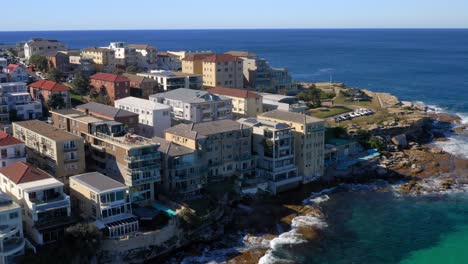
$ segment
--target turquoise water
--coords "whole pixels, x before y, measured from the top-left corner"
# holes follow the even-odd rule
[[[435,197],[396,197],[392,193],[370,192],[335,193],[330,200],[322,204],[326,214],[329,227],[325,231],[325,237],[318,247],[314,245],[303,245],[285,250],[284,255],[292,257],[296,263],[392,263],[417,264],[444,263],[451,264],[468,263],[468,194],[457,194]]]

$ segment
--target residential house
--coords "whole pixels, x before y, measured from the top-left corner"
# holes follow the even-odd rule
[[[237,176],[241,178],[251,175],[254,167],[254,163],[252,158],[251,145],[252,128],[244,126],[232,120],[218,120],[203,123],[181,124],[168,128],[165,132],[165,139],[186,147],[197,151],[199,160],[196,162],[200,164],[200,172],[210,181],[218,181],[222,180],[226,177]]]
[[[55,52],[48,53],[47,52],[46,57],[49,63],[49,66],[54,68],[58,71],[63,74],[65,74],[71,71],[70,59],[69,56],[66,51],[53,51]]]
[[[26,69],[23,65],[11,64],[10,64],[2,70],[6,73],[7,77],[7,82],[28,82],[29,78],[29,75]]]
[[[91,116],[83,112],[73,109],[58,110],[51,111],[52,121],[55,127],[71,132],[76,135],[81,135],[87,143],[88,170],[93,170],[104,174],[130,187],[130,192],[132,196],[132,201],[141,204],[149,204],[155,198],[155,192],[154,185],[161,180],[160,171],[160,154],[158,150],[159,146],[150,140],[134,134],[127,132],[124,124],[119,122],[106,120],[95,116]]]
[[[167,105],[139,98],[133,97],[127,97],[115,101],[115,108],[132,112],[137,114],[139,126],[138,127],[138,134],[150,138],[155,136],[162,137],[164,136],[164,130],[171,126],[171,120],[170,113],[171,107]]]
[[[30,121],[13,122],[13,133],[14,137],[24,142],[26,147],[27,157],[28,163],[35,165],[57,178],[62,182],[68,183],[68,177],[74,175],[85,172],[85,156],[83,139],[77,135],[64,131],[46,123],[38,120],[28,120]]]
[[[63,99],[65,104],[65,108],[71,108],[71,100],[70,91],[69,87],[62,84],[47,80],[40,80],[33,83],[29,84],[29,93],[33,99],[44,104],[46,104],[51,96],[54,94],[59,94]]]
[[[98,103],[94,102],[90,102],[88,103],[76,106],[76,109],[92,116],[94,116],[108,120],[110,120],[122,123],[125,125],[128,132],[135,133],[138,131],[139,123],[139,115],[136,113],[122,109],[111,106]]]
[[[175,143],[155,136],[152,140],[156,143],[160,145],[159,150],[162,154],[161,159],[161,174],[162,180],[160,185],[167,196],[173,196],[175,195],[184,198],[189,198],[200,193],[202,186],[205,181],[205,179],[199,170],[198,157],[196,150]]]
[[[256,176],[262,178],[268,182],[268,189],[274,194],[296,187],[302,182],[303,178],[298,175],[295,163],[295,147],[293,130],[288,124],[255,119],[256,118],[243,118],[238,120],[240,124],[253,128],[253,140],[252,138],[253,151],[256,162]]]
[[[202,87],[203,80],[201,75],[197,74],[192,74],[180,72],[159,70],[154,70],[149,73],[139,73],[136,75],[148,77],[156,81],[158,85],[158,92],[167,91],[176,89],[181,88],[185,88],[189,89],[200,90]]]
[[[1,191],[7,193],[14,198],[17,203],[21,205],[23,213],[24,230],[36,245],[42,245],[61,240],[63,237],[65,228],[76,222],[71,216],[71,205],[69,196],[64,193],[64,184],[45,172],[41,170],[23,162],[18,162],[0,169],[0,183]]]
[[[33,101],[27,87],[26,83],[20,82],[15,82],[13,83],[0,83],[0,120],[4,122],[14,121],[18,119],[23,120],[34,119],[42,117],[42,102]]]
[[[305,113],[309,108],[304,101],[300,101],[294,96],[289,96],[277,94],[267,93],[259,93],[263,98],[263,112],[267,112],[275,110],[280,110],[301,113]]]
[[[255,117],[259,114],[263,112],[263,105],[262,96],[257,93],[248,90],[242,89],[231,88],[221,87],[216,87],[206,90],[211,93],[227,97],[231,99],[233,107],[232,111],[235,117]]]
[[[155,80],[139,74],[137,75],[128,73],[124,73],[123,76],[129,79],[130,83],[130,96],[137,97],[145,99],[148,99],[150,95],[158,92],[158,82]]]
[[[62,43],[56,40],[51,40],[40,38],[33,38],[25,43],[24,46],[24,53],[25,59],[29,60],[29,58],[33,55],[44,55],[51,52],[54,52],[62,50],[66,50],[66,46]]]
[[[139,225],[138,218],[132,214],[131,199],[128,187],[121,183],[112,179],[109,177],[97,172],[92,172],[74,176],[70,178],[70,193],[74,207],[82,219],[91,220],[104,234],[107,238],[119,238],[134,234],[139,231]]]
[[[157,52],[156,55],[157,69],[172,71],[180,71],[182,68],[181,60],[179,56],[168,52]]]
[[[107,73],[98,73],[90,76],[90,83],[91,91],[101,94],[105,95],[108,99],[109,105],[113,105],[115,100],[123,98],[130,96],[130,80],[124,76]]]
[[[0,168],[8,166],[19,161],[26,162],[26,157],[25,144],[18,139],[6,133],[7,132],[0,131]]]
[[[182,71],[185,73],[194,73],[203,75],[203,85],[210,87],[220,86],[234,88],[244,88],[243,69],[243,61],[241,58],[233,56],[229,54],[220,54],[202,55],[198,54],[196,55],[190,55],[185,57],[182,61]]]
[[[324,170],[324,137],[325,135],[324,120],[313,117],[308,115],[280,110],[273,110],[275,111],[266,112],[258,116],[258,120],[263,120],[287,124],[294,129],[295,141],[295,157],[296,165],[298,169],[299,175],[304,177],[303,180],[306,183],[317,179],[323,176]]]
[[[188,89],[184,88],[181,88],[149,96],[151,101],[160,103],[171,106],[171,117],[176,120],[195,122],[193,123],[225,119],[232,119],[232,100],[226,97],[213,94],[205,91]]]
[[[90,47],[92,48],[87,48],[82,51],[82,57],[85,58],[92,59],[95,65],[97,71],[101,71],[112,72],[115,68],[116,64],[115,57],[115,51],[111,49],[106,48]]]
[[[11,264],[16,263],[15,258],[24,254],[25,241],[23,232],[22,217],[21,207],[8,195],[0,191],[0,264]]]

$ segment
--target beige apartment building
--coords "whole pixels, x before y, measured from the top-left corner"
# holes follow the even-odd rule
[[[224,96],[232,99],[232,111],[234,116],[238,118],[243,117],[255,117],[259,114],[263,112],[263,107],[262,96],[257,93],[248,90],[242,89],[231,88],[221,87],[215,87],[208,90],[210,93]]]
[[[87,48],[82,51],[82,57],[92,59],[96,66],[96,70],[98,71],[102,71],[108,69],[113,69],[115,66],[115,51],[111,49],[106,48],[94,47],[89,47],[91,48]]]
[[[295,139],[295,159],[299,174],[304,177],[303,181],[306,183],[317,179],[323,175],[324,171],[324,137],[325,133],[324,120],[303,114],[279,110],[273,110],[275,111],[266,112],[258,116],[258,119],[287,124],[294,129]]]
[[[243,61],[241,58],[228,54],[197,54],[195,55],[189,55],[182,60],[182,70],[184,73],[199,74],[203,75],[203,86],[212,87],[220,86],[234,88],[244,88],[243,71]]]
[[[106,175],[124,184],[129,187],[132,201],[141,204],[146,204],[152,201],[155,197],[154,184],[160,181],[160,158],[159,145],[146,138],[127,132],[125,124],[118,122],[96,117],[74,109],[64,109],[60,110],[51,111],[53,125],[57,128],[69,131],[84,138],[88,147],[86,155],[88,160],[88,169],[97,171]]]
[[[13,122],[13,133],[14,137],[24,142],[27,150],[27,159],[28,163],[35,165],[58,179],[65,184],[68,183],[68,177],[74,175],[79,174],[84,172],[86,168],[85,160],[84,143],[82,138],[71,133],[58,129],[53,126],[38,120],[27,120],[29,121]]]
[[[218,120],[209,122],[190,124],[180,124],[167,129],[165,135],[165,139],[194,150],[198,151],[198,162],[200,166],[200,170],[209,181],[221,181],[226,177],[237,176],[241,178],[249,176],[252,172],[254,167],[254,163],[252,158],[251,145],[252,128],[243,125],[231,120]]]

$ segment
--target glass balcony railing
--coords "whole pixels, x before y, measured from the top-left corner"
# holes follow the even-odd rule
[[[128,156],[128,155],[123,158],[128,162],[134,162],[147,160],[158,159],[160,158],[160,153],[158,152],[154,153],[144,155],[130,156]]]

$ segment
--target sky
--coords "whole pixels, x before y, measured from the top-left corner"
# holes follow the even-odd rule
[[[23,0],[19,1],[8,1],[2,4],[0,31],[57,30],[139,29],[233,29],[278,28],[468,28],[468,0],[302,0],[236,0],[232,1],[220,0],[138,0],[134,1],[124,0],[77,0],[73,1],[61,0]]]

